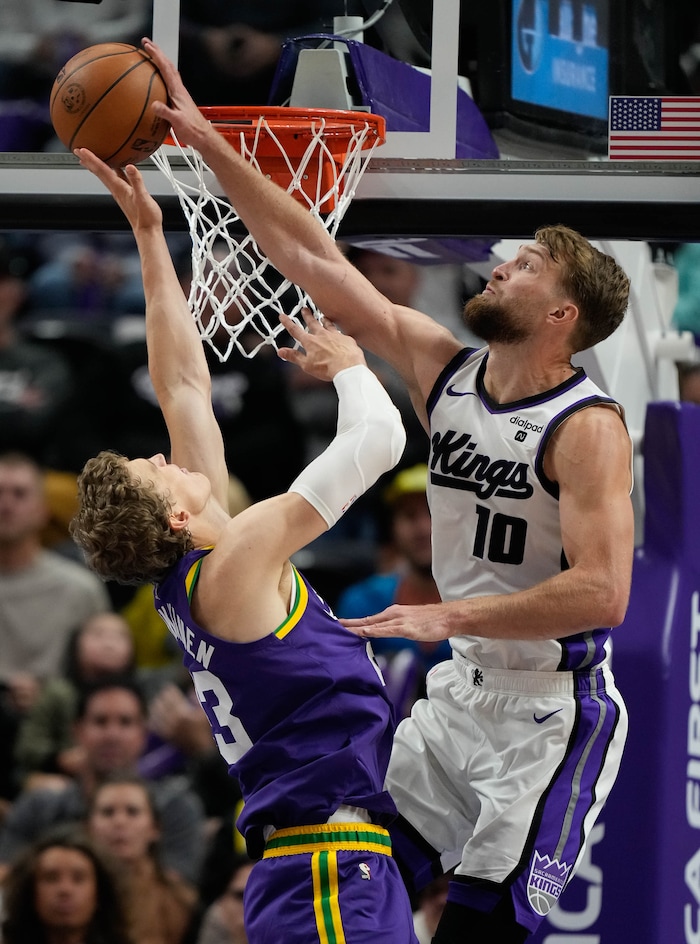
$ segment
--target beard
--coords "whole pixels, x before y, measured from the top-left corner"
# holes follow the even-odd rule
[[[479,294],[470,299],[464,307],[462,318],[465,325],[478,337],[488,343],[517,344],[527,339],[528,335],[527,326],[510,310],[489,295]]]

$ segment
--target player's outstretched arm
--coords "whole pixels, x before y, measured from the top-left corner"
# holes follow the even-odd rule
[[[254,521],[252,532],[257,538],[247,549],[246,564],[251,565],[251,555],[284,560],[316,538],[333,525],[361,495],[398,462],[405,446],[406,436],[400,415],[383,386],[367,366],[361,350],[352,338],[342,334],[327,320],[322,324],[305,311],[307,332],[283,314],[281,321],[294,339],[304,346],[302,350],[285,349],[279,353],[282,358],[298,364],[311,375],[323,380],[332,380],[338,396],[338,412],[336,434],[325,450],[308,465],[291,485],[287,493],[258,504],[235,518],[230,527],[232,540],[241,541],[241,528]]]
[[[265,635],[285,615],[279,609],[280,576],[288,572],[288,558],[326,531],[380,475],[398,463],[406,441],[400,415],[382,385],[366,365],[363,354],[352,338],[341,334],[331,323],[321,323],[306,312],[307,333],[285,315],[280,318],[294,339],[304,347],[286,360],[296,360],[307,372],[320,379],[332,379],[338,395],[337,433],[326,449],[298,477],[287,492],[254,504],[230,520],[209,558],[200,582],[199,601],[207,610],[207,624],[213,633],[243,641]],[[233,610],[238,614],[233,626],[229,615]]]
[[[382,474],[395,466],[405,448],[406,436],[399,413],[384,388],[367,366],[363,354],[353,339],[340,333],[333,324],[325,319],[323,325],[305,311],[306,332],[284,315],[281,320],[294,340],[303,346],[301,351],[288,349],[280,352],[280,356],[298,364],[308,373],[320,379],[332,379],[338,395],[338,414],[336,435],[324,452],[306,467],[290,487],[289,492],[301,495],[316,511],[328,527],[332,527],[353,502],[369,488]]]
[[[169,431],[172,461],[189,469],[203,472],[209,477],[217,499],[225,505],[228,492],[228,477],[225,466],[222,438],[212,410],[210,376],[201,340],[174,268],[163,230],[161,209],[148,190],[139,169],[130,164],[121,171],[111,168],[86,149],[75,151],[83,165],[98,177],[113,196],[132,228],[140,257],[146,305],[146,335],[150,376]]]
[[[365,348],[374,352],[391,364],[401,375],[412,393],[420,390],[424,400],[440,370],[461,346],[449,331],[424,314],[392,304],[348,261],[322,225],[300,204],[275,183],[262,175],[247,161],[206,121],[187,91],[175,66],[151,40],[143,39],[144,48],[156,63],[168,87],[169,105],[154,103],[154,111],[171,124],[180,142],[193,147],[201,153],[247,228],[263,252],[286,278],[304,289],[318,307]]]

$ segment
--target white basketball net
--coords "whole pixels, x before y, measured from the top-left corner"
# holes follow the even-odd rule
[[[226,198],[216,194],[222,191],[215,177],[198,152],[179,143],[173,133],[173,141],[185,161],[185,167],[173,167],[163,146],[150,157],[171,182],[188,222],[192,246],[192,280],[188,303],[201,335],[223,363],[235,347],[245,356],[251,358],[265,345],[277,346],[277,338],[284,330],[278,319],[282,311],[304,326],[299,314],[304,306],[320,316],[311,299],[297,286],[282,277],[243,228],[239,216]],[[292,178],[287,190],[305,203],[334,239],[342,218],[354,195],[369,158],[382,139],[360,113],[356,126],[353,122],[344,157],[334,156],[324,136],[326,121],[325,117],[314,118],[304,128],[311,133],[303,157],[289,158],[282,142],[262,115],[250,144],[241,131],[238,151],[262,173],[256,153],[263,132],[273,140]],[[308,194],[308,172],[317,168],[315,192]],[[332,168],[331,176],[325,178],[320,171],[325,162]],[[326,215],[320,211],[331,199],[335,203]]]

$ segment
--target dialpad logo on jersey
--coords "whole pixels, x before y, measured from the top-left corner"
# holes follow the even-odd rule
[[[528,899],[532,908],[538,915],[545,916],[552,909],[564,889],[571,867],[555,859],[551,859],[547,854],[541,855],[535,850],[527,887]]]
[[[543,430],[543,426],[534,424],[528,421],[517,415],[510,418],[510,423],[519,426],[522,432],[526,433],[530,431],[537,433],[541,433]]]
[[[493,496],[526,499],[533,495],[533,487],[528,481],[528,463],[504,459],[494,459],[477,451],[478,444],[469,433],[460,434],[450,429],[443,434],[436,432],[432,437],[431,474],[432,484],[471,491],[484,500]]]

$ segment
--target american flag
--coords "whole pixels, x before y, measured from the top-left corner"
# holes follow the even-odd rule
[[[700,160],[700,97],[645,97],[611,96],[609,110],[609,136],[608,155],[610,159],[625,160]]]

